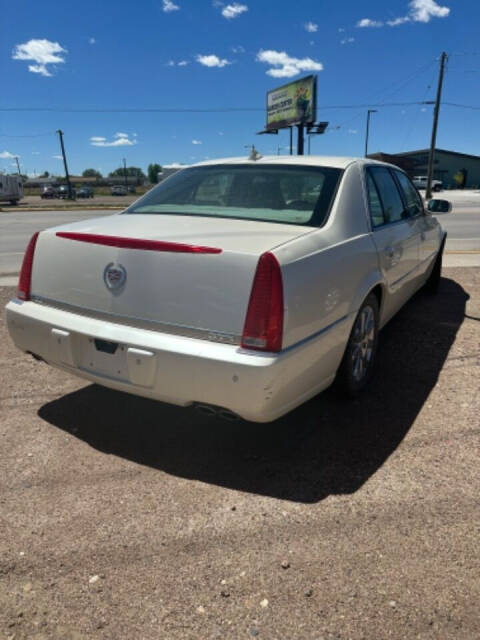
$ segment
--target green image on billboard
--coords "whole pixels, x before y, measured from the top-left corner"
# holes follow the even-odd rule
[[[267,93],[267,129],[278,129],[287,127],[293,124],[304,123],[302,124],[314,123],[316,116],[316,76],[309,76],[301,79],[278,88]]]

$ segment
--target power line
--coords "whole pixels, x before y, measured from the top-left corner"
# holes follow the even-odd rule
[[[54,135],[53,131],[46,133],[35,134],[21,135],[16,135],[6,134],[0,133],[0,137],[15,138],[32,138],[43,137],[47,136]]]
[[[476,105],[468,105],[455,103],[449,102],[442,102],[443,105],[459,108],[469,109],[474,110],[480,110],[480,106]]]
[[[236,107],[214,108],[148,108],[88,108],[52,107],[0,107],[0,112],[45,112],[86,113],[219,113],[242,112],[264,112],[266,107]],[[406,106],[424,104],[424,102],[418,101],[411,101],[407,102],[375,103],[340,105],[318,105],[317,108],[322,110],[333,109],[355,109],[371,107],[385,107]],[[36,134],[39,135],[51,135],[49,134]],[[33,136],[24,136],[27,137],[35,137]]]

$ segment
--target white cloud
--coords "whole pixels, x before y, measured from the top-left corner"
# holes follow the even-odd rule
[[[93,45],[94,44],[96,43],[96,39],[94,37],[90,37],[89,40],[89,44]]]
[[[248,11],[248,6],[244,4],[240,4],[236,2],[226,5],[221,12],[224,18],[229,19],[233,19],[239,17],[243,13]]]
[[[383,26],[383,22],[369,19],[370,18],[364,18],[357,22],[356,26],[360,28],[371,27],[381,27]]]
[[[442,18],[447,17],[450,13],[450,8],[445,6],[441,6],[434,0],[410,0],[408,7],[409,7],[407,15],[396,18],[392,20],[387,20],[386,22],[371,20],[367,18],[361,20],[357,23],[356,27],[381,27],[386,24],[392,27],[411,22],[417,22],[428,23],[433,17]]]
[[[163,12],[167,13],[179,10],[180,8],[179,6],[175,4],[172,0],[162,0],[162,8]]]
[[[429,22],[432,17],[436,17],[440,18],[447,17],[450,12],[450,8],[438,5],[435,0],[412,0],[409,4],[410,10],[409,12],[412,20],[419,22]]]
[[[136,139],[131,139],[127,133],[118,132],[113,135],[114,140],[108,141],[106,137],[94,136],[90,137],[90,143],[92,146],[103,147],[131,146],[138,144]]]
[[[52,77],[52,72],[51,74],[45,66],[46,65],[28,65],[28,70],[33,73],[37,73],[44,76],[45,77]]]
[[[199,140],[195,139],[193,139],[192,142],[193,145],[199,145],[203,144],[203,142]]]
[[[7,159],[14,158],[17,156],[7,151],[2,151],[4,152],[0,152],[0,158],[3,159]]]
[[[272,50],[260,50],[256,56],[256,60],[271,65],[271,68],[266,73],[271,76],[276,78],[291,77],[297,75],[303,71],[321,71],[323,68],[323,64],[308,57],[300,59],[289,56],[286,52],[280,52]]]
[[[186,60],[182,60],[178,62],[176,62],[173,60],[169,60],[166,64],[166,66],[170,67],[174,67],[176,66],[180,67],[184,67],[188,65],[189,63],[190,62]]]
[[[353,37],[345,37],[347,38],[343,38],[340,42],[342,45],[347,44],[353,43],[355,40],[355,38]]]
[[[63,156],[61,155],[54,155],[52,156],[54,159],[63,160]]]
[[[403,16],[405,17],[400,17],[393,20],[388,20],[387,23],[390,26],[397,26],[401,24],[403,24],[410,21],[410,17],[408,16]]]
[[[348,129],[348,133],[351,134],[358,134],[358,130],[354,129]]]
[[[338,28],[338,32],[341,33],[345,32],[345,28]]]
[[[32,151],[32,153],[31,151],[32,155],[40,155],[40,152],[36,151]]]
[[[305,23],[304,27],[306,31],[310,33],[314,33],[318,31],[318,24],[312,23],[314,22],[308,21],[310,22]]]
[[[199,55],[195,56],[197,61],[204,66],[212,68],[217,67],[221,68],[232,63],[226,59],[221,59],[217,56],[213,54],[207,55]]]
[[[240,45],[232,47],[231,46],[231,51],[236,54],[243,53],[246,51],[244,47]]]
[[[64,55],[68,52],[58,42],[54,42],[44,39],[31,39],[28,42],[16,45],[12,54],[13,59],[18,60],[31,61],[37,63],[28,65],[28,70],[33,73],[37,73],[46,77],[52,76],[52,74],[46,65],[54,64],[65,63],[65,59]]]

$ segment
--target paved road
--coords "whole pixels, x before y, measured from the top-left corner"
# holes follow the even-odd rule
[[[325,393],[283,419],[268,425],[222,422],[194,412],[93,386],[47,366],[16,350],[7,337],[4,317],[0,313],[0,638],[20,640],[357,640],[472,640],[480,638],[479,484],[480,415],[480,284],[475,269],[446,269],[438,296],[417,295],[381,333],[377,375],[367,393],[352,401],[341,400],[332,392]],[[0,310],[14,291],[0,288]]]
[[[113,211],[62,211],[28,212],[16,211],[0,212],[0,284],[13,284],[13,274],[17,274],[20,268],[24,250],[31,235],[36,231],[60,224],[102,216],[112,215]],[[439,219],[448,232],[447,251],[480,251],[480,205],[474,207],[469,203],[456,203],[454,211],[449,214],[438,215]],[[458,261],[464,259],[475,260],[475,264],[480,264],[480,253],[478,256],[462,257],[447,256],[447,262],[449,266],[456,266]],[[8,281],[4,278],[8,273],[10,277]]]
[[[31,212],[11,210],[7,212],[0,212],[0,284],[11,284],[4,279],[6,275],[18,274],[21,264],[24,251],[29,239],[33,233],[56,225],[102,216],[111,215],[116,212],[103,210],[95,211],[53,211]]]

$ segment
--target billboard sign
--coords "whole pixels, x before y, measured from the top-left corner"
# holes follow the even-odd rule
[[[311,75],[278,88],[267,93],[267,122],[266,129],[271,130],[289,127],[294,124],[310,124],[314,122],[316,118],[316,76]]]

